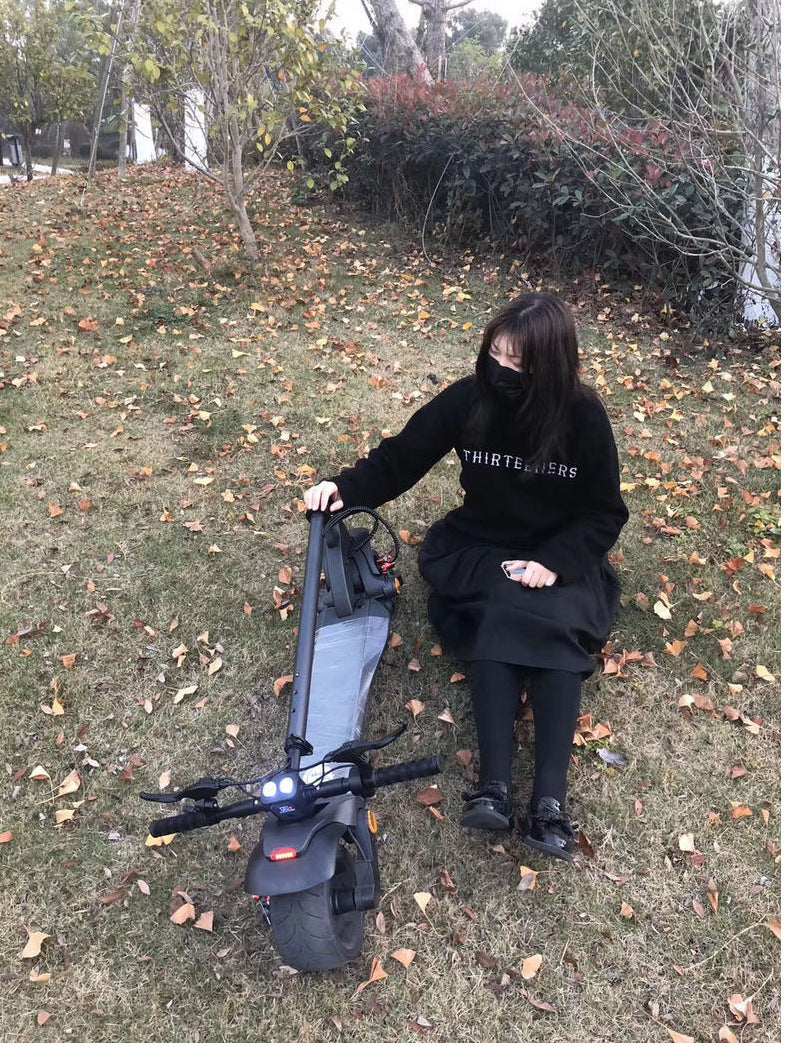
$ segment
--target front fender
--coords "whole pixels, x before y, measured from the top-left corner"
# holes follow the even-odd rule
[[[272,819],[264,825],[259,842],[250,858],[245,877],[245,890],[254,896],[269,897],[290,894],[309,889],[330,879],[334,875],[338,843],[348,829],[356,824],[357,813],[363,804],[358,797],[346,796],[337,802],[328,804],[319,814],[307,820],[291,823],[282,822]],[[268,856],[281,847],[293,847],[297,852],[297,858],[274,861]]]

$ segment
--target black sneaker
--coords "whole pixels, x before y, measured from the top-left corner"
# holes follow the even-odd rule
[[[460,824],[466,828],[510,831],[513,827],[512,809],[509,786],[504,782],[493,780],[483,782],[479,790],[462,794],[462,797],[466,802],[460,818]]]
[[[552,797],[545,796],[532,803],[525,834],[526,842],[535,849],[566,861],[571,861],[576,846],[573,829],[569,820],[561,808],[559,801]]]

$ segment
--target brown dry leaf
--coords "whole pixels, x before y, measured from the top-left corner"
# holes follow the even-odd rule
[[[449,682],[452,684],[458,683],[463,681],[467,678],[465,674],[458,672],[456,672],[451,675]]]
[[[76,812],[74,809],[63,809],[55,811],[55,822],[59,825],[74,819]]]
[[[217,657],[209,664],[207,672],[209,676],[213,675],[221,669],[223,665],[223,661],[221,657]]]
[[[0,845],[12,842],[13,838],[13,833],[10,831],[5,831],[0,834]]]
[[[623,901],[621,904],[620,916],[626,919],[630,920],[634,919],[635,915],[633,907],[629,904]]]
[[[442,647],[438,644],[434,644],[430,650],[430,654],[434,657],[440,657],[443,653]]]
[[[386,934],[386,921],[383,912],[379,911],[376,917],[375,921],[375,925],[378,932],[382,934]]]
[[[425,914],[428,905],[433,899],[431,892],[418,892],[413,895],[415,901],[423,913]]]
[[[391,957],[401,964],[406,968],[408,968],[416,957],[416,951],[406,948],[400,948],[392,953]]]
[[[707,671],[701,664],[697,664],[691,673],[691,676],[696,679],[703,681],[707,681],[708,677]]]
[[[523,960],[520,973],[523,980],[529,980],[535,977],[543,963],[543,959],[542,954],[535,954]]]
[[[541,873],[526,866],[520,866],[520,881],[516,889],[520,891],[534,890],[537,884],[537,877]]]
[[[744,999],[741,994],[736,993],[730,996],[728,1000],[729,1009],[739,1022],[745,1021],[746,1025],[753,1024],[758,1024],[759,1020],[752,1006],[751,998]]]
[[[391,636],[389,643],[389,647],[392,649],[399,647],[403,644],[403,640],[401,635],[395,632]]]
[[[286,566],[281,568],[278,573],[278,581],[285,585],[290,585],[292,580],[293,573],[291,568]]]
[[[678,841],[678,846],[680,850],[685,852],[690,853],[695,851],[694,839],[693,834],[689,833],[681,834]]]
[[[727,1025],[723,1025],[718,1032],[718,1042],[736,1043],[736,1044],[740,1042],[735,1035]]]
[[[654,603],[653,607],[653,611],[657,616],[663,620],[668,621],[672,618],[670,609],[666,605],[666,604],[659,600]]]
[[[60,659],[65,669],[69,669],[73,668],[76,662],[77,657],[77,653],[74,653],[61,656],[60,655]]]
[[[174,911],[170,918],[171,922],[178,925],[183,925],[186,921],[195,920],[195,909],[193,904],[189,903],[184,903]]]
[[[202,914],[193,925],[193,929],[199,929],[208,932],[213,932],[213,911],[207,911]]]
[[[147,897],[151,895],[150,887],[147,882],[141,879],[137,879],[136,884],[141,893]]]
[[[667,1028],[667,1031],[672,1041],[676,1043],[692,1043],[696,1042],[693,1038],[677,1032],[671,1029]]]
[[[40,955],[42,943],[51,936],[47,933],[35,931],[33,932],[28,932],[28,940],[22,952],[21,957],[25,959],[31,959]]]
[[[437,786],[430,786],[420,791],[415,798],[417,802],[425,806],[429,806],[442,802],[445,797],[443,791]]]
[[[417,658],[412,658],[409,662],[407,667],[410,671],[417,672],[421,671],[421,664]]]
[[[285,685],[293,683],[293,674],[282,676],[275,681],[273,686],[275,697],[279,697],[282,690]]]
[[[734,821],[742,817],[751,817],[753,814],[752,810],[747,805],[734,803],[732,806],[731,815]]]
[[[445,708],[437,717],[440,721],[455,725],[455,721],[449,708]]]
[[[41,1010],[43,1011],[38,1012],[36,1020],[38,1025],[41,1026],[45,1025],[51,1016],[51,1012],[45,1010]]]
[[[38,765],[30,772],[29,778],[35,780],[45,780],[50,778],[50,775],[42,765]]]
[[[376,981],[385,979],[389,976],[384,969],[380,959],[376,957],[372,962],[370,975],[368,979],[360,984],[355,991],[352,997],[354,999],[367,987]]]
[[[781,942],[781,919],[776,919],[771,921],[764,924]]]
[[[683,650],[687,645],[687,641],[681,640],[676,640],[665,646],[665,653],[674,657],[678,657]]]
[[[424,703],[416,699],[412,699],[405,704],[405,707],[411,712],[415,720],[425,709]]]
[[[189,697],[197,691],[199,685],[195,684],[193,685],[189,685],[183,688],[179,689],[174,697],[173,702],[174,705],[178,705],[185,697]]]
[[[527,998],[529,1003],[538,1010],[554,1014],[558,1013],[556,1008],[552,1005],[532,997],[528,995]]]
[[[81,780],[79,774],[76,769],[72,770],[63,781],[58,788],[56,795],[58,797],[71,794],[78,791],[81,785]]]
[[[237,852],[242,849],[242,845],[234,835],[232,835],[228,843],[227,848],[228,851],[233,853]]]
[[[51,973],[48,972],[40,973],[37,968],[33,968],[30,972],[29,977],[29,981],[36,983],[48,983],[51,979]]]
[[[232,738],[237,738],[240,730],[239,725],[235,724],[228,724],[225,729],[225,733]]]

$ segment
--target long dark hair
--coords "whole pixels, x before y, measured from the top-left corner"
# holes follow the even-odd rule
[[[521,351],[521,395],[507,399],[508,416],[515,411],[515,426],[522,443],[525,461],[531,464],[546,460],[551,454],[562,450],[571,418],[571,405],[584,394],[578,373],[578,343],[575,323],[569,307],[558,298],[548,293],[532,292],[523,294],[512,301],[492,318],[485,329],[476,364],[475,392],[466,434],[478,442],[490,437],[503,416],[503,397],[492,386],[489,374],[488,359],[491,346],[500,334],[506,334],[513,345]]]

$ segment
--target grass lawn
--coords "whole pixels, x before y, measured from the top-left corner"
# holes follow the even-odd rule
[[[600,390],[614,423],[631,520],[613,554],[623,582],[622,611],[598,673],[586,684],[568,800],[589,845],[572,867],[532,853],[517,838],[465,834],[457,822],[476,738],[465,684],[450,679],[464,667],[436,649],[415,557],[428,524],[459,502],[458,465],[449,459],[383,513],[408,537],[400,561],[405,587],[370,709],[369,733],[379,736],[406,719],[409,731],[388,753],[389,762],[441,753],[443,799],[432,812],[415,799],[427,781],[378,794],[383,895],[358,963],[325,976],[296,976],[282,964],[242,878],[260,826],[254,819],[177,837],[169,847],[146,847],[147,823],[165,812],[138,799],[138,790],[184,786],[206,772],[248,777],[280,763],[290,693],[273,683],[291,671],[307,530],[299,497],[313,478],[357,458],[448,382],[468,373],[487,316],[517,288],[507,262],[458,254],[433,265],[398,229],[373,227],[364,216],[291,205],[283,177],[272,176],[255,206],[263,273],[247,273],[223,202],[186,174],[144,167],[121,182],[107,172],[80,207],[81,178],[0,189],[5,219],[0,261],[0,736],[4,777],[0,807],[0,1034],[5,1040],[174,1041],[766,1042],[779,1040],[779,347],[705,343],[667,315],[662,327],[638,295],[627,300],[593,277],[560,290],[574,301],[583,335],[585,378]],[[532,734],[526,707],[514,770],[521,801],[529,799]],[[211,931],[169,920],[186,899],[214,918]],[[377,958],[388,975],[358,992]],[[417,953],[408,968],[391,955],[402,948]],[[605,762],[600,749],[623,756],[621,770]],[[413,698],[425,706],[416,718],[405,706]]]

